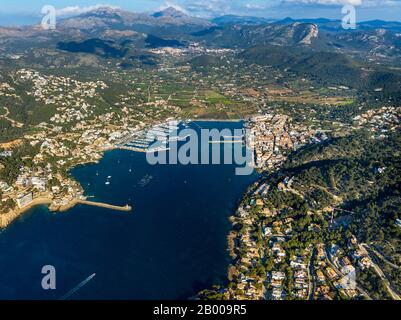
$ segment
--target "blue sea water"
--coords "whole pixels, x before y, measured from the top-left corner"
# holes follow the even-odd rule
[[[68,298],[75,299],[188,299],[201,290],[225,281],[229,262],[227,247],[227,235],[230,229],[229,216],[233,214],[237,204],[246,188],[257,179],[257,173],[247,176],[235,176],[235,165],[148,165],[145,154],[122,150],[107,152],[99,163],[75,168],[71,174],[82,183],[87,195],[94,196],[90,200],[119,205],[132,204],[134,208],[132,213],[119,212],[101,208],[79,205],[65,213],[50,213],[45,206],[33,208],[0,233],[0,299],[59,299],[92,274],[96,273],[95,277]],[[44,265],[53,265],[56,269],[56,290],[43,290],[41,285],[42,277],[41,270]],[[200,122],[192,128],[242,128],[242,122]],[[110,185],[104,185],[110,175]]]

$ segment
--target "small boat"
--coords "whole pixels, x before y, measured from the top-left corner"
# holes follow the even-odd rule
[[[129,170],[130,174],[132,171],[131,167]]]
[[[110,179],[113,177],[111,176],[106,177],[109,179]]]
[[[106,184],[104,185],[110,185],[110,182],[108,181],[104,183]]]

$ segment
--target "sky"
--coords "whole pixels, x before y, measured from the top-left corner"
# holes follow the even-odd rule
[[[350,4],[356,6],[357,20],[361,21],[377,19],[396,21],[401,21],[401,0],[166,0],[41,0],[0,0],[0,25],[15,24],[27,24],[35,22],[41,14],[41,10],[44,5],[54,5],[60,15],[71,14],[78,14],[95,7],[103,5],[113,6],[132,11],[142,12],[147,11],[153,12],[169,6],[175,7],[195,16],[206,17],[214,17],[227,14],[258,16],[277,19],[288,17],[297,18],[316,18],[321,17],[333,19],[342,19],[341,9],[343,5]]]

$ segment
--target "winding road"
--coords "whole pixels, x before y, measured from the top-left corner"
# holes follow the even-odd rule
[[[372,266],[376,272],[383,282],[387,290],[391,296],[394,300],[401,300],[401,298],[399,294],[393,289],[390,282],[382,270],[377,263],[377,258],[370,253],[366,248],[366,247],[370,249],[368,245],[366,244],[359,244],[359,249],[365,254],[370,257],[370,258],[372,262]]]
[[[6,112],[4,115],[0,115],[0,118],[2,118],[10,122],[13,127],[15,127],[20,128],[24,126],[24,124],[14,120],[8,117],[8,116],[10,113],[8,108],[7,107],[3,107],[3,108]]]
[[[345,276],[337,267],[332,260],[331,254],[329,252],[327,248],[326,247],[325,251],[328,263],[339,276],[343,277]],[[373,300],[369,295],[362,287],[357,284],[356,285],[356,289],[368,300]]]

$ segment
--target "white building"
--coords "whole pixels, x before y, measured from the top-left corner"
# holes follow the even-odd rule
[[[19,208],[22,208],[28,205],[33,201],[33,197],[32,192],[29,193],[24,195],[20,195],[16,200],[17,204]]]

